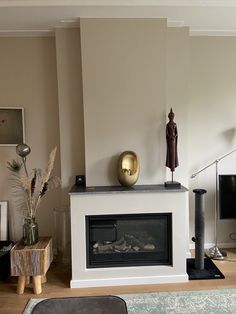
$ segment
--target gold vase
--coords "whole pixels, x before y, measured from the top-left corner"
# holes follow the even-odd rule
[[[130,186],[134,185],[137,181],[139,176],[140,168],[139,158],[138,157],[135,152],[131,151],[125,151],[119,156],[117,174],[118,172],[118,179],[121,185],[126,186]]]

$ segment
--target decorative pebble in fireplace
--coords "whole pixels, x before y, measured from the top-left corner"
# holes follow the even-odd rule
[[[87,268],[99,267],[129,266],[156,265],[172,265],[172,239],[171,232],[172,228],[171,224],[172,216],[168,214],[143,214],[121,215],[110,215],[86,216]]]

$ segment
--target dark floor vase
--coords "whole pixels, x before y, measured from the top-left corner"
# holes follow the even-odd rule
[[[25,221],[23,227],[23,244],[27,246],[36,244],[38,241],[38,225],[36,221],[35,223],[35,218],[25,218]]]

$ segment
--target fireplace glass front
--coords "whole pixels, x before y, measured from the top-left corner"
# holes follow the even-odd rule
[[[86,216],[86,230],[87,262],[87,268],[131,266],[158,265],[172,265],[172,213],[159,213],[157,214],[138,214]]]

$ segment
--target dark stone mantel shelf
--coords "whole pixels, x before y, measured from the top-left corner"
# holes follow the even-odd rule
[[[117,186],[91,186],[83,187],[75,185],[72,188],[69,194],[71,195],[78,194],[87,194],[118,193],[141,193],[139,192],[146,193],[160,193],[179,192],[185,192],[189,190],[186,187],[182,186],[182,184],[180,188],[168,188],[163,185],[165,184],[159,184],[155,185],[135,185],[131,187]]]

